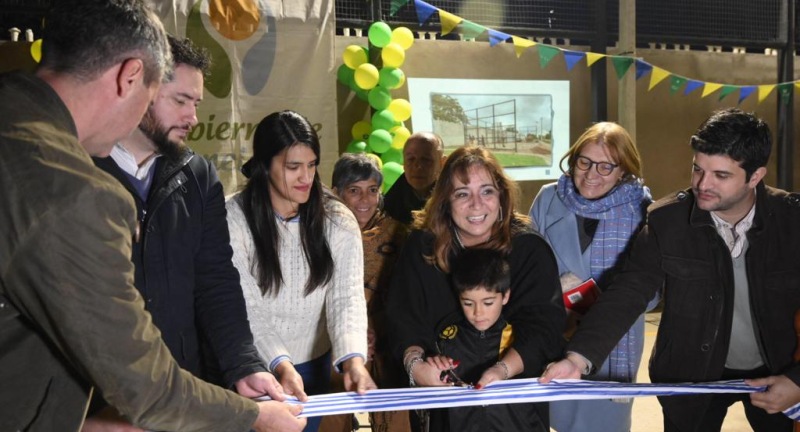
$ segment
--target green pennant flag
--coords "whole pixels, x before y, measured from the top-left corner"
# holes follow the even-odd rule
[[[541,44],[537,45],[540,60],[540,66],[543,70],[549,63],[560,51],[560,49],[548,45]]]
[[[462,34],[465,39],[474,39],[487,30],[487,28],[468,20],[464,19],[460,24],[460,29]]]
[[[634,59],[630,57],[611,56],[612,62],[615,69],[618,80],[622,79],[623,77],[634,61]]]
[[[401,8],[407,4],[410,0],[391,0],[390,9],[390,16],[394,16],[399,10]]]
[[[778,85],[777,87],[781,102],[786,105],[790,102],[793,91],[794,84],[790,82],[791,83],[783,83]]]
[[[720,101],[730,94],[734,92],[740,88],[739,86],[729,85],[724,85],[721,89],[719,98],[717,99]]]
[[[681,76],[676,75],[672,75],[670,81],[670,93],[673,95],[680,89],[687,80],[687,79]]]

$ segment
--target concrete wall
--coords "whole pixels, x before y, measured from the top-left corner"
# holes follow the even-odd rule
[[[407,77],[533,80],[570,80],[570,138],[573,142],[591,122],[590,70],[582,60],[568,73],[563,57],[559,55],[543,70],[540,66],[536,47],[530,48],[517,58],[511,43],[489,47],[488,43],[428,40],[418,40],[406,53],[405,64],[401,67]],[[692,153],[688,145],[688,139],[700,123],[714,110],[736,105],[739,97],[738,91],[718,102],[719,91],[701,99],[701,88],[684,97],[682,89],[675,94],[670,94],[668,78],[649,92],[649,75],[637,81],[637,134],[636,141],[643,158],[645,180],[656,198],[689,185]],[[636,53],[647,62],[682,76],[707,82],[741,85],[775,84],[777,80],[777,57],[760,54],[741,54],[645,49]],[[369,107],[342,85],[337,84],[340,150],[350,141],[350,127],[355,121],[369,117]],[[755,112],[767,121],[775,135],[777,131],[776,117],[778,93],[774,92],[760,105],[756,92],[743,101],[740,108]],[[612,66],[608,64],[608,104],[609,120],[617,120],[617,79]],[[522,193],[519,209],[526,212],[533,198],[544,182],[520,182]],[[350,44],[367,45],[366,38],[337,37],[335,48],[339,54]],[[774,185],[776,181],[776,147],[774,145],[766,183]],[[794,151],[794,190],[800,183],[800,152]],[[407,87],[393,91],[393,97],[407,98]],[[800,111],[795,101],[794,115],[796,123],[800,116]],[[562,47],[585,51],[586,47]],[[336,59],[337,65],[342,63],[340,54]],[[795,135],[800,136],[800,128],[796,128]]]

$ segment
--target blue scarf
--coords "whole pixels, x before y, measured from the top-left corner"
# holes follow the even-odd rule
[[[648,189],[637,179],[616,185],[604,197],[594,200],[586,199],[578,193],[570,176],[562,175],[558,181],[556,191],[559,198],[570,211],[581,217],[599,220],[590,248],[590,266],[591,276],[598,282],[603,281],[606,271],[616,266],[620,257],[639,228],[644,215],[644,206],[652,200]],[[629,382],[635,378],[635,371],[639,368],[635,353],[636,341],[635,336],[629,331],[621,340],[609,356],[610,375],[614,380]]]

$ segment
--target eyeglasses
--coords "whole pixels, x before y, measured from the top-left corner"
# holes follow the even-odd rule
[[[602,176],[607,176],[611,174],[619,165],[608,162],[595,162],[590,159],[583,156],[578,156],[576,159],[576,167],[583,171],[589,171],[592,167],[594,165],[598,174]]]

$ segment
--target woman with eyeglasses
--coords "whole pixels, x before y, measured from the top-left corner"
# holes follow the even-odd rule
[[[533,228],[539,231],[550,244],[556,256],[563,291],[569,291],[592,278],[601,293],[610,283],[614,275],[621,267],[632,239],[642,224],[646,208],[652,201],[649,191],[642,183],[641,162],[638,150],[626,130],[615,123],[601,122],[590,127],[579,137],[561,160],[561,167],[566,159],[568,169],[556,183],[545,185],[534,200],[530,212]],[[579,432],[596,429],[600,424],[605,432],[628,432],[631,427],[632,399],[622,400],[561,401],[550,403],[551,427],[560,432]],[[593,365],[596,373],[587,379],[607,381],[634,382],[643,351],[644,333],[644,316],[641,316],[619,343],[602,365]],[[579,314],[574,310],[568,310],[569,320],[567,335],[571,334],[569,327],[579,320]]]

